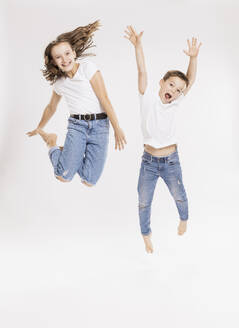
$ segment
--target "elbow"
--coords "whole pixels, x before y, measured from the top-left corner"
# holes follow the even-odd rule
[[[192,79],[188,78],[189,82],[188,81],[188,86],[186,87],[191,88],[195,81],[195,77],[194,79],[190,78]]]

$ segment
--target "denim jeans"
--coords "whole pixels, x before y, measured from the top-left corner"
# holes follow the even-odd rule
[[[71,181],[75,174],[78,173],[82,180],[92,185],[96,184],[103,170],[107,154],[109,135],[109,118],[88,121],[75,119],[70,117],[68,121],[68,129],[63,150],[60,150],[59,147],[54,147],[49,150],[49,156],[53,166],[55,176],[59,176],[63,178],[67,181]]]
[[[138,183],[139,209],[139,213],[141,233],[144,235],[147,235],[151,233],[150,222],[151,210],[151,206],[156,185],[158,178],[161,177],[166,184],[176,204],[180,219],[183,220],[188,220],[188,203],[187,198],[182,179],[182,174],[177,150],[175,152],[165,157],[155,157],[146,152],[143,153],[139,178]]]

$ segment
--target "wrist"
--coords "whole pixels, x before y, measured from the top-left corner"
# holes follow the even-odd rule
[[[140,40],[139,42],[136,43],[135,47],[136,51],[137,49],[141,49],[142,48],[142,44]]]
[[[120,127],[118,123],[117,123],[113,125],[114,132],[117,133],[120,129]]]

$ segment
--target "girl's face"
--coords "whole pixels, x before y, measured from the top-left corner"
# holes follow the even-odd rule
[[[72,70],[74,67],[76,55],[75,51],[73,50],[68,42],[62,42],[52,47],[51,54],[55,63],[61,71],[66,72],[66,73]]]

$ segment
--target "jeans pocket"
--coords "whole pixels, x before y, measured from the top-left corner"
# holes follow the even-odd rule
[[[105,119],[101,119],[97,120],[97,126],[102,127],[107,127],[105,128],[109,127],[109,119],[107,118]]]
[[[145,164],[151,164],[151,160],[147,158],[146,159],[143,155],[142,160],[142,162]]]

